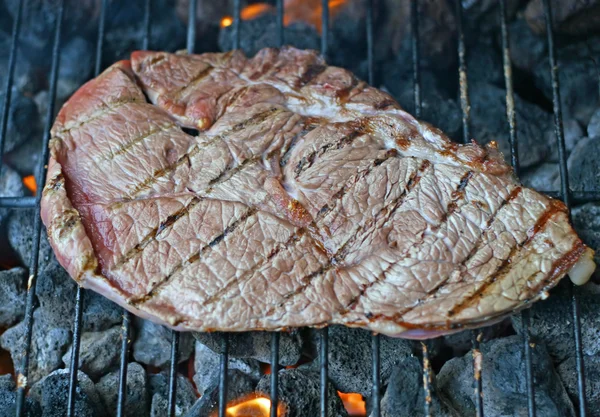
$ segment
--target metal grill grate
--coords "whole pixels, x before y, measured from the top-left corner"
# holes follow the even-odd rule
[[[16,415],[20,417],[25,414],[25,396],[28,385],[27,379],[31,349],[34,302],[38,265],[41,230],[40,201],[46,175],[50,129],[54,118],[64,7],[64,0],[59,0],[56,10],[48,102],[41,152],[42,156],[36,175],[38,187],[35,197],[0,197],[0,207],[15,208],[35,208],[34,234],[26,306],[25,320],[26,341],[21,364],[22,373],[17,376],[17,400]],[[551,196],[561,198],[569,208],[573,202],[581,203],[600,201],[600,192],[571,192],[569,188],[558,73],[550,6],[549,0],[543,0],[552,84],[555,131],[558,148],[561,183],[561,192],[546,192]],[[512,163],[516,172],[519,172],[518,142],[507,25],[506,0],[499,0],[502,46],[506,95],[506,110]],[[25,0],[20,0],[12,29],[12,38],[4,88],[5,98],[0,119],[0,168],[6,135],[15,68]],[[463,7],[460,0],[455,0],[458,37],[459,79],[464,141],[469,139],[469,96],[465,56],[466,52],[462,22]],[[70,381],[68,393],[68,415],[73,417],[82,326],[83,289],[77,288],[73,332],[73,351],[70,368]],[[575,342],[580,416],[586,416],[585,380],[578,298],[571,283],[569,289],[572,303],[573,335]],[[418,0],[413,0],[411,4],[412,48],[415,116],[421,116],[421,93],[419,59],[419,21]],[[122,416],[125,410],[127,366],[130,344],[131,314],[125,310],[123,316],[117,415]],[[522,313],[524,326],[523,347],[526,361],[525,365],[529,416],[536,416],[531,353],[529,339],[530,313],[526,310]],[[328,331],[325,327],[319,332],[320,354],[320,417],[327,417]],[[380,369],[379,335],[372,335],[372,416],[379,417],[381,413],[379,405],[381,376]],[[168,416],[175,416],[176,372],[180,334],[172,332],[170,372],[168,386]],[[271,416],[276,416],[278,404],[278,377],[279,333],[272,333],[271,346]],[[228,338],[224,336],[221,347],[218,416],[225,417],[227,393]],[[368,82],[373,85],[374,77],[373,38],[373,0],[367,0],[368,9],[366,18],[368,62]],[[95,75],[100,74],[108,4],[108,0],[102,0],[96,47]],[[431,371],[427,348],[423,343],[423,382],[425,393],[424,414],[430,416],[430,397]],[[152,0],[145,0],[143,31],[140,47],[148,50],[151,38]],[[191,0],[189,6],[189,16],[187,34],[187,48],[190,53],[194,52],[197,0]],[[329,15],[328,0],[322,0],[322,25],[321,54],[327,57],[329,36]],[[241,29],[241,0],[234,0],[233,26],[234,48],[239,48]],[[474,362],[474,382],[476,393],[476,416],[483,416],[483,408],[481,375]],[[283,0],[276,0],[277,44],[284,45]],[[479,349],[480,333],[474,330],[472,340],[474,356],[480,355]]]

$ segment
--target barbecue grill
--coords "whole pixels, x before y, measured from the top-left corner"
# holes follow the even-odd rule
[[[28,387],[28,371],[30,360],[34,305],[41,233],[40,204],[42,189],[40,185],[34,197],[0,197],[0,207],[21,209],[35,208],[33,251],[29,268],[25,317],[26,341],[21,364],[22,373],[17,375],[17,416],[25,415],[25,398]],[[559,85],[559,76],[550,1],[543,0],[553,97],[554,124],[559,160],[561,188],[559,192],[545,192],[553,197],[559,198],[569,207],[574,202],[600,202],[600,193],[583,191],[574,192],[570,191]],[[49,98],[43,135],[42,155],[36,176],[38,184],[45,184],[50,133],[54,117],[59,71],[65,0],[59,0],[56,9],[57,16],[54,28],[51,71],[49,78]],[[512,80],[506,0],[499,0],[503,64],[503,70],[506,93],[506,120],[509,130],[510,158],[515,171],[519,172],[518,142]],[[8,69],[3,89],[5,95],[0,122],[0,165],[6,138],[12,88],[15,77],[16,58],[26,0],[20,0],[13,24]],[[465,142],[470,139],[470,108],[462,1],[456,0],[456,13],[460,96],[460,106],[462,113],[462,135]],[[75,400],[81,339],[84,290],[78,286],[75,298],[71,363],[69,369],[69,389],[65,396],[69,417],[75,416]],[[575,347],[579,416],[586,416],[585,376],[578,296],[573,286],[569,283],[572,312],[572,335]],[[411,5],[411,42],[413,70],[414,112],[418,119],[421,115],[421,76],[419,64],[419,14],[418,0],[412,0]],[[132,317],[129,312],[123,311],[117,415],[121,416],[125,414],[126,382]],[[529,417],[536,416],[535,388],[533,379],[531,346],[529,337],[530,317],[529,310],[521,312],[524,331],[522,346],[524,353]],[[327,417],[328,339],[328,328],[319,330],[320,416]],[[380,337],[372,334],[372,381],[371,416],[379,417],[381,413]],[[476,416],[484,416],[481,372],[487,371],[480,368],[480,332],[476,330],[471,333],[474,365],[473,382],[476,394]],[[273,332],[271,336],[271,365],[270,384],[271,416],[277,416],[278,404],[278,373],[280,333]],[[179,334],[173,330],[172,334],[168,388],[168,416],[174,416],[177,385],[176,371],[179,346]],[[226,335],[221,343],[218,416],[226,417],[228,383],[227,378],[229,341]],[[374,0],[367,0],[366,28],[368,75],[369,84],[374,85]],[[100,74],[106,28],[108,0],[102,0],[100,12],[95,55],[95,75]],[[431,416],[431,367],[427,346],[422,344],[423,367],[424,415]],[[330,42],[328,29],[330,24],[329,1],[322,0],[321,54],[327,58]],[[195,52],[197,0],[189,1],[189,18],[187,28],[187,51]],[[151,40],[152,0],[145,0],[143,35],[138,48],[147,49]],[[233,47],[239,49],[242,25],[240,0],[233,0]],[[285,42],[283,0],[276,0],[277,43],[282,46]],[[188,413],[194,415],[194,406]]]

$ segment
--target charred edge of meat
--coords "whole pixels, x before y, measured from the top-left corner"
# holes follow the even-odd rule
[[[339,139],[338,141],[324,145],[317,150],[312,152],[307,156],[302,158],[300,162],[297,165],[294,171],[296,178],[306,169],[310,167],[315,161],[319,157],[321,157],[329,151],[332,150],[337,150],[341,149],[345,146],[353,142],[355,138],[360,137],[363,133],[363,129],[357,126],[357,129],[354,130],[349,134]]]
[[[469,306],[473,301],[482,296],[489,287],[500,278],[510,271],[513,263],[513,259],[517,254],[521,253],[521,249],[530,243],[540,230],[542,230],[550,219],[558,212],[562,211],[560,205],[553,203],[556,200],[551,200],[550,205],[540,217],[532,228],[528,231],[526,239],[525,239],[512,248],[508,257],[501,264],[492,275],[482,282],[480,287],[472,294],[467,296],[455,304],[446,314],[450,317],[459,313]]]
[[[322,220],[325,215],[334,208],[338,201],[342,199],[350,190],[373,172],[374,169],[390,159],[398,157],[398,153],[396,149],[391,149],[386,152],[383,158],[374,159],[372,164],[365,170],[349,178],[344,184],[341,189],[334,194],[331,199],[331,203],[324,205],[318,212],[316,218],[317,221]]]
[[[57,191],[65,187],[65,179],[64,174],[60,173],[55,176],[47,181],[44,192],[45,191]]]
[[[190,213],[193,208],[203,200],[203,198],[193,197],[188,204],[178,211],[169,216],[157,227],[151,231],[137,244],[117,261],[114,267],[115,269],[119,268],[131,260],[149,244],[158,237],[158,235],[168,228],[173,226],[179,219]]]
[[[228,227],[220,234],[194,254],[174,267],[168,275],[155,284],[149,292],[145,295],[128,300],[128,303],[132,305],[137,306],[146,302],[156,295],[160,288],[170,281],[175,275],[186,267],[191,265],[200,260],[203,254],[220,243],[229,235],[237,229],[238,227],[252,216],[257,213],[257,209],[251,208],[245,212],[246,213]]]
[[[391,106],[393,107],[397,107],[397,105],[396,101],[390,98],[388,98],[374,104],[374,109],[377,110],[382,110],[386,109]]]
[[[569,270],[577,261],[586,249],[586,246],[581,239],[577,239],[571,250],[562,257],[553,263],[549,275],[536,287],[531,291],[536,294],[541,294],[550,290],[556,283],[556,278],[570,271]]]
[[[341,104],[344,104],[348,99],[352,90],[356,87],[361,83],[359,79],[353,75],[352,74],[352,79],[351,83],[348,87],[341,89],[336,92],[336,97],[337,101]]]
[[[447,221],[449,217],[458,207],[456,202],[460,199],[464,197],[464,191],[468,185],[469,181],[473,176],[473,172],[468,171],[462,177],[456,189],[453,193],[454,199],[448,203],[446,211],[442,216],[439,224],[434,229],[440,229]],[[363,287],[360,292],[341,312],[343,313],[353,309],[357,306],[359,301],[370,288],[385,280],[386,273],[395,265],[392,263],[374,280]],[[422,239],[418,244],[424,243]]]
[[[252,275],[270,261],[274,257],[283,251],[288,249],[300,241],[302,236],[305,232],[304,229],[299,229],[285,242],[277,245],[271,250],[269,254],[256,264],[249,270],[244,272],[239,278],[235,278],[227,283],[214,294],[207,298],[203,303],[204,307],[217,301],[230,289],[236,284],[240,284],[244,278],[253,276]]]
[[[321,74],[327,69],[327,65],[317,64],[312,64],[307,67],[307,69],[297,81],[295,87],[296,89],[301,88],[309,84],[317,77]]]
[[[409,192],[413,190],[419,183],[422,177],[421,174],[431,166],[431,162],[427,160],[424,160],[420,167],[411,176],[402,194],[389,204],[381,209],[370,221],[370,223],[375,223],[382,213],[387,212],[386,214],[391,214],[401,206]],[[351,244],[357,239],[359,234],[367,224],[361,225],[354,231],[349,239],[344,243],[333,257],[333,261],[338,262],[344,260]]]

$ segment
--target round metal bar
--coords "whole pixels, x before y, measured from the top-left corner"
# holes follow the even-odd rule
[[[220,364],[219,381],[219,391],[218,396],[219,400],[218,409],[218,417],[226,417],[227,398],[228,384],[228,362],[229,340],[228,334],[224,332],[221,344]]]
[[[463,142],[468,143],[470,139],[470,106],[468,90],[467,75],[466,52],[464,33],[462,23],[463,15],[462,0],[455,0],[456,10],[456,19],[458,42],[459,74],[459,82],[460,100],[462,113],[463,135]]]
[[[233,49],[240,49],[240,41],[241,19],[241,0],[234,0],[234,11],[233,34]]]
[[[372,346],[372,389],[371,398],[372,400],[371,417],[380,417],[381,415],[380,399],[381,387],[381,372],[380,349],[380,334],[373,334],[371,338]]]
[[[179,359],[179,346],[180,336],[178,332],[172,331],[171,351],[170,362],[169,374],[168,393],[168,417],[175,417],[176,401],[177,379],[177,367]]]
[[[327,417],[328,391],[328,328],[326,327],[319,332],[319,341],[320,345],[319,352],[320,376],[320,417]]]
[[[193,54],[195,49],[196,27],[197,4],[197,0],[190,0],[189,5],[188,11],[188,15],[187,34],[186,47],[188,54]]]
[[[414,0],[411,4],[411,34],[412,32],[411,41],[412,51],[413,73],[414,110],[416,119],[421,117],[421,96],[420,73],[420,54],[419,50],[420,46],[419,31],[419,0]]]
[[[276,0],[277,24],[277,43],[278,47],[283,46],[285,40],[284,39],[284,4],[283,0]]]
[[[322,12],[321,21],[321,54],[326,60],[328,55],[328,49],[329,27],[329,4],[328,0],[322,0],[321,3]]]
[[[271,402],[270,411],[270,417],[277,417],[278,401],[278,382],[279,360],[280,332],[272,332],[271,335],[271,364],[270,387],[270,398]]]
[[[123,417],[126,413],[125,408],[127,393],[127,377],[128,361],[130,342],[130,337],[131,315],[128,311],[124,310],[121,331],[121,347],[120,356],[119,379],[117,403],[117,408],[116,413],[117,417]]]
[[[68,394],[67,413],[67,417],[74,417],[75,413],[75,401],[79,361],[82,319],[83,299],[83,287],[77,286],[76,297],[75,312],[73,334],[73,339],[71,349],[71,356],[69,374],[69,383]]]

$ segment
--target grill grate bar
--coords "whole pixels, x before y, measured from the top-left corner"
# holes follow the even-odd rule
[[[67,417],[73,417],[75,414],[74,404],[75,406],[75,397],[78,380],[77,376],[78,374],[82,325],[82,321],[84,301],[84,289],[78,285],[76,295],[76,300],[74,317],[73,336],[71,351],[71,360],[69,370],[69,392],[67,412]],[[94,76],[98,76],[101,69],[102,52],[106,15],[107,0],[103,0],[100,11],[95,65]],[[117,407],[122,405],[119,400]],[[120,417],[122,414],[116,413]],[[126,358],[124,364],[126,365]]]
[[[283,0],[276,0],[276,11],[277,33],[277,44],[280,48],[284,43],[284,7]]]
[[[506,92],[506,110],[507,120],[509,127],[509,140],[511,161],[514,172],[518,176],[520,171],[518,149],[518,140],[516,128],[516,116],[514,100],[514,92],[512,74],[512,67],[510,55],[509,38],[507,23],[506,0],[500,0],[500,18],[502,45],[503,68]],[[534,385],[532,362],[530,339],[530,310],[523,310],[521,315],[523,326],[523,345],[525,360],[526,386],[528,406],[528,417],[536,417],[536,411]]]
[[[71,358],[69,372],[68,404],[67,409],[67,416],[72,417],[76,414],[74,408],[77,383],[77,379],[79,363],[82,318],[83,302],[83,290],[81,286],[77,286],[74,323],[72,346],[71,351]]]
[[[228,374],[228,360],[229,340],[229,336],[227,333],[223,333],[223,337],[221,341],[220,363],[219,372],[219,392],[218,417],[226,417],[227,392]]]
[[[197,4],[197,0],[189,0],[188,16],[187,33],[186,48],[189,55],[194,53],[196,33],[196,24]]]
[[[380,335],[374,334],[371,339],[372,341],[372,391],[371,396],[372,400],[372,404],[371,417],[381,417],[380,396],[381,389],[380,378],[381,371],[380,350]]]
[[[327,409],[328,401],[328,391],[327,387],[328,377],[328,328],[326,327],[319,332],[319,342],[320,346],[319,351],[320,377],[320,417],[327,417],[328,413]]]
[[[144,10],[143,33],[144,33],[142,43],[142,50],[149,50],[149,44],[151,33],[151,22],[152,4],[152,0],[145,0]]]
[[[328,0],[322,0],[321,3],[322,10],[321,25],[322,23],[321,30],[321,55],[327,60],[328,52],[329,26],[329,4]]]
[[[20,417],[24,415],[25,411],[24,399],[28,383],[27,379],[30,359],[33,324],[33,315],[36,284],[37,279],[41,232],[40,204],[43,188],[39,186],[36,193],[36,206],[34,218],[34,229],[32,247],[25,316],[24,320],[26,337],[21,363],[21,373],[17,377],[16,415]],[[60,0],[58,4],[53,45],[47,113],[42,143],[42,156],[37,172],[38,184],[44,184],[47,171],[46,163],[49,155],[48,145],[50,137],[50,130],[53,120],[55,105],[59,67],[61,34],[64,10],[64,0]]]
[[[177,368],[179,353],[179,346],[180,336],[179,332],[173,331],[172,332],[171,352],[170,359],[169,380],[168,383],[168,417],[175,417],[176,400],[177,378]]]
[[[473,363],[473,371],[475,390],[475,409],[477,417],[484,417],[483,400],[482,379],[481,368],[482,358],[482,354],[480,350],[480,338],[483,334],[478,330],[472,330],[472,341]]]
[[[413,72],[413,82],[414,104],[415,118],[421,118],[421,96],[419,50],[420,39],[419,38],[419,0],[414,0],[411,4],[411,44],[412,50]]]
[[[23,10],[23,4],[26,0],[20,0],[17,11],[17,16],[13,23],[11,43],[8,64],[7,73],[4,90],[4,100],[1,119],[0,122],[0,156],[3,155],[5,138],[7,130],[10,106],[11,105],[12,87],[14,75],[14,71],[16,66],[18,43],[21,25]],[[2,158],[0,158],[0,171],[2,168]]]
[[[431,417],[431,412],[432,394],[431,390],[432,382],[432,373],[428,350],[426,343],[422,342],[421,344],[422,348],[423,362],[423,375],[424,399],[424,417]]]
[[[558,147],[560,175],[561,179],[561,196],[568,209],[570,209],[571,203],[571,199],[563,125],[558,70],[558,65],[554,40],[552,13],[551,7],[548,0],[543,0],[543,6],[546,23],[546,27],[548,47],[549,61],[552,85],[553,99],[553,106],[555,126],[555,133]],[[581,335],[581,326],[580,319],[579,302],[577,294],[571,282],[568,286],[572,302],[573,332],[575,344],[576,358],[576,364],[578,388],[579,412],[580,417],[587,417],[587,408],[585,390],[586,384]]]
[[[241,5],[240,0],[234,0],[234,12],[233,35],[233,49],[240,49],[240,40],[241,18]]]
[[[277,417],[278,401],[278,382],[279,360],[280,332],[272,332],[271,335],[271,364],[270,387],[270,397],[271,401],[270,416],[273,417]]]
[[[130,333],[131,315],[128,311],[124,311],[121,331],[121,349],[120,356],[119,379],[117,406],[117,417],[121,417],[125,415],[125,407],[127,392],[127,379],[128,357],[130,342]]]
[[[463,27],[462,25],[463,15],[462,0],[455,0],[456,8],[456,15],[457,37],[459,65],[459,87],[461,107],[463,132],[463,142],[468,143],[470,139],[470,107],[468,91],[466,56],[466,51]]]

